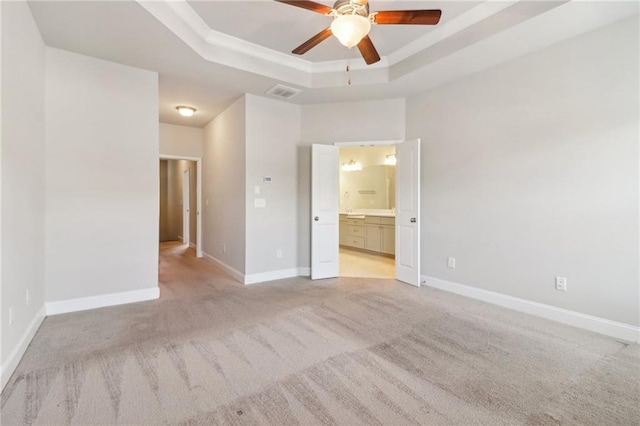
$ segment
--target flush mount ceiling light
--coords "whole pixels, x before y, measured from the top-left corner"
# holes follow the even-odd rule
[[[386,155],[386,157],[384,163],[386,165],[396,165],[396,155],[394,154],[389,154],[391,155]]]
[[[361,164],[357,162],[352,159],[348,162],[342,164],[342,170],[347,172],[354,171],[358,171],[362,170],[362,168]]]
[[[301,55],[307,52],[332,35],[336,36],[340,43],[349,48],[356,46],[367,64],[372,64],[379,61],[380,57],[368,35],[372,24],[381,25],[434,25],[439,22],[442,11],[438,9],[428,10],[398,10],[369,12],[369,0],[337,0],[332,7],[312,1],[290,0],[274,0],[278,2],[305,9],[334,18],[329,28],[324,29],[292,51],[293,54]]]
[[[176,108],[180,115],[184,116],[185,117],[189,117],[193,116],[196,111],[196,109],[192,107],[186,106],[177,106]]]

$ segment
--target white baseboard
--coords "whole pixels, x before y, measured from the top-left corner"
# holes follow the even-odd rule
[[[244,274],[216,258],[209,254],[203,251],[203,257],[217,265],[232,277],[241,283],[244,283],[245,276]]]
[[[300,276],[310,276],[310,267],[300,267],[254,274],[245,274],[237,270],[211,255],[209,253],[203,252],[203,257],[214,263],[239,282],[247,285],[270,281]]]
[[[640,342],[640,327],[635,326],[548,305],[469,286],[427,276],[422,276],[422,282],[431,287],[443,290],[515,310],[540,317],[602,334],[619,339],[635,342]]]
[[[298,276],[301,276],[310,277],[311,273],[311,268],[309,267],[299,267],[298,270]]]
[[[47,315],[53,315],[80,311],[98,308],[125,304],[158,299],[159,297],[159,287],[153,287],[144,289],[117,293],[112,293],[103,295],[50,302],[45,303]]]
[[[196,249],[196,244],[191,242],[189,244],[190,247]]]
[[[262,273],[253,274],[245,275],[244,280],[244,284],[248,285],[281,279],[290,278],[300,276],[308,276],[310,273],[310,268],[303,268],[293,268]]]
[[[20,340],[16,346],[7,357],[4,362],[0,367],[0,391],[5,387],[19,363],[45,317],[46,312],[45,305],[43,305],[29,325]]]

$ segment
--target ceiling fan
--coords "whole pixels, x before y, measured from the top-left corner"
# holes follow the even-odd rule
[[[402,24],[419,25],[434,25],[439,22],[442,10],[404,10],[369,12],[368,0],[337,0],[332,8],[313,1],[274,0],[275,1],[302,8],[334,18],[330,27],[323,30],[293,50],[293,54],[302,55],[332,35],[336,36],[343,45],[349,48],[357,46],[367,64],[372,64],[379,61],[380,57],[368,34],[371,28],[371,24],[386,25]]]

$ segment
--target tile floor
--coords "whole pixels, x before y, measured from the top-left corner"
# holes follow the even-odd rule
[[[340,268],[339,273],[341,277],[385,278],[395,278],[395,259],[391,257],[340,247]]]

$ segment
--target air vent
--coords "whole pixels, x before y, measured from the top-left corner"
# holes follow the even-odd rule
[[[302,90],[282,85],[277,84],[267,91],[266,94],[274,96],[279,98],[286,99],[290,99],[296,96],[302,92]]]

